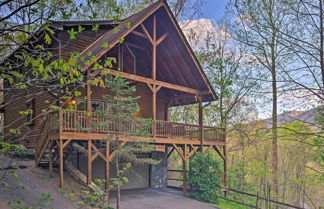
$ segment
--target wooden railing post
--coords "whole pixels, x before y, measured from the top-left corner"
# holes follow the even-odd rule
[[[59,125],[59,131],[60,137],[61,139],[61,134],[62,136],[64,122],[63,117],[63,112],[60,108],[59,113],[59,119],[58,117]]]
[[[259,193],[257,193],[256,198],[256,209],[259,209]]]

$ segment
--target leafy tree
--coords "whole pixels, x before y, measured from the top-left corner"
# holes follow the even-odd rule
[[[237,18],[233,24],[232,34],[235,40],[236,40],[247,47],[247,53],[251,54],[258,62],[260,69],[264,69],[264,74],[269,76],[260,78],[266,82],[269,82],[271,86],[272,104],[272,175],[273,173],[272,187],[275,194],[278,198],[279,193],[278,172],[278,100],[278,92],[283,86],[278,85],[285,80],[285,76],[278,70],[285,68],[291,60],[289,58],[287,47],[281,43],[282,39],[282,34],[277,31],[282,30],[289,34],[293,31],[286,27],[287,21],[289,21],[286,8],[280,1],[272,0],[252,0],[241,1],[233,0],[232,3],[233,9],[237,16]]]
[[[289,18],[290,22],[287,25],[288,28],[294,28],[292,29],[299,32],[297,33],[287,33],[287,31],[278,28],[278,32],[282,35],[283,39],[282,43],[287,46],[293,55],[295,63],[283,71],[294,85],[294,89],[303,93],[307,97],[312,96],[322,101],[324,98],[324,31],[324,4],[322,0],[292,0],[290,1],[280,1],[283,5],[287,7],[289,11]]]

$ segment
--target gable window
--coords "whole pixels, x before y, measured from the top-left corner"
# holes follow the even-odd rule
[[[28,124],[29,125],[34,125],[35,123],[35,119],[34,121],[35,115],[35,99],[30,99],[32,100],[27,101],[26,106],[26,108],[29,112],[30,110],[30,113],[26,115],[26,121]]]

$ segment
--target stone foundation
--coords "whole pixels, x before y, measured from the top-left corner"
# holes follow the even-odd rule
[[[160,160],[160,163],[156,165],[151,165],[151,169],[150,172],[151,172],[150,176],[151,178],[150,183],[150,187],[155,188],[167,187],[167,157],[166,153],[160,152],[152,152],[152,158],[156,160]]]

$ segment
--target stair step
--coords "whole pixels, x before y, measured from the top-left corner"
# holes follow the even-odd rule
[[[48,168],[49,166],[49,162],[47,161],[41,161],[38,163],[38,167],[44,168]],[[58,168],[59,166],[59,162],[55,162],[57,161],[53,162],[53,167]]]

